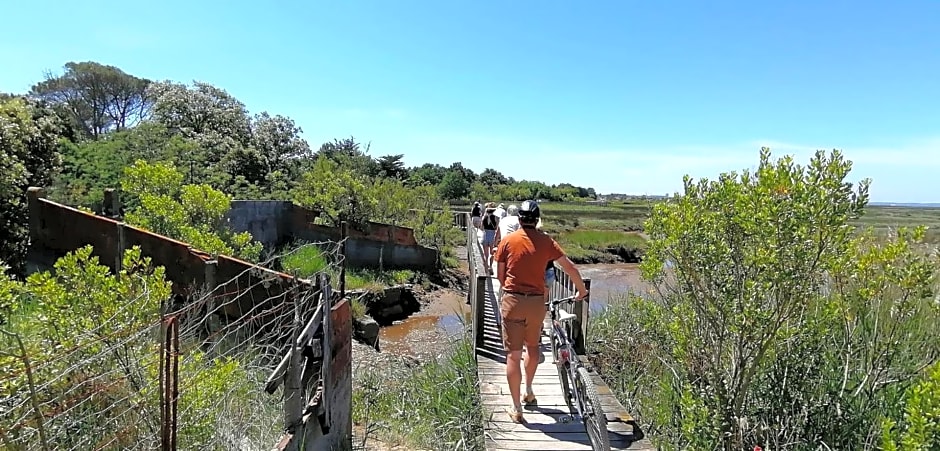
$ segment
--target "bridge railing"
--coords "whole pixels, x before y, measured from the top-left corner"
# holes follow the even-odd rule
[[[566,331],[575,344],[575,349],[578,354],[582,355],[586,353],[585,338],[587,333],[590,314],[590,298],[591,278],[583,278],[585,285],[588,290],[588,295],[583,301],[566,304],[563,309],[569,313],[576,315],[576,317],[572,322],[568,323]],[[556,269],[556,276],[554,284],[550,288],[549,293],[550,299],[557,299],[575,295],[577,291],[574,283],[569,275],[560,269]]]
[[[490,278],[486,274],[482,259],[482,248],[478,239],[477,230],[471,226],[467,228],[466,241],[469,276],[468,299],[471,305],[472,319],[472,335],[477,347],[484,347],[484,313],[487,291],[486,281]],[[575,350],[580,354],[586,354],[585,338],[588,328],[590,312],[590,292],[591,282],[590,278],[584,278],[584,282],[589,292],[588,297],[581,302],[571,303],[563,307],[567,312],[576,315],[576,319],[569,323],[567,331],[569,335],[575,342]],[[550,299],[555,299],[570,296],[576,294],[576,288],[572,280],[564,271],[556,270],[556,280],[549,290]],[[465,219],[469,224],[469,213],[464,213]]]
[[[459,228],[463,230],[467,230],[470,224],[469,219],[469,215],[467,212],[459,211],[450,211],[453,216],[454,226]],[[424,210],[413,209],[408,210],[414,213],[419,212]],[[444,210],[436,209],[432,212],[439,213],[443,212]]]
[[[472,318],[472,338],[476,347],[483,347],[484,343],[483,325],[486,294],[486,282],[488,278],[486,274],[481,255],[482,249],[477,236],[477,230],[471,226],[466,228],[466,243],[469,278],[468,300],[471,306]],[[469,213],[463,213],[465,223],[469,225]]]

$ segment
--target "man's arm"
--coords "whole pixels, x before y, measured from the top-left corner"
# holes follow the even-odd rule
[[[506,263],[502,261],[498,261],[497,266],[497,277],[499,281],[501,286],[505,285],[506,273]]]
[[[582,300],[587,297],[587,290],[580,272],[570,259],[566,256],[563,255],[561,258],[554,260],[573,281],[578,292],[577,296],[577,300]]]

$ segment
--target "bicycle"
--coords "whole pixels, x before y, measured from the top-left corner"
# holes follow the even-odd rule
[[[547,302],[551,316],[551,328],[549,332],[553,358],[558,372],[565,400],[572,415],[562,418],[563,423],[575,418],[579,418],[585,427],[594,450],[609,451],[610,447],[606,418],[595,386],[586,367],[581,363],[574,349],[574,344],[565,329],[565,325],[578,316],[559,309],[561,303],[572,302],[576,295]]]

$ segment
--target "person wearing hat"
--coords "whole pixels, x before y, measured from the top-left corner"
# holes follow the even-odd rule
[[[511,399],[511,403],[507,410],[512,421],[516,423],[523,422],[522,404],[536,404],[536,397],[533,391],[533,383],[541,351],[539,345],[543,321],[546,314],[545,293],[546,289],[544,277],[546,265],[550,262],[556,262],[570,278],[577,292],[576,301],[587,298],[587,288],[580,273],[555,240],[536,228],[540,218],[539,204],[531,200],[525,200],[518,209],[518,216],[521,228],[504,237],[496,250],[497,276],[502,288],[500,307],[501,328],[506,356],[506,371]],[[525,393],[522,397],[523,372],[520,367],[524,361]]]
[[[500,203],[497,207],[495,211],[495,214],[501,219],[505,218],[507,216],[507,212],[505,208],[503,203]]]

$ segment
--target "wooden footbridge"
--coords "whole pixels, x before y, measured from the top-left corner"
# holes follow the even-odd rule
[[[500,283],[495,277],[487,275],[483,265],[480,236],[473,228],[468,227],[467,242],[470,282],[469,296],[472,309],[472,320],[481,396],[484,409],[484,429],[486,450],[592,450],[583,422],[578,421],[563,423],[569,413],[563,395],[547,338],[543,337],[542,355],[533,386],[539,404],[524,409],[525,421],[521,424],[512,423],[505,408],[511,405],[510,394],[505,371],[505,353],[501,339],[497,297],[500,290]],[[591,370],[607,419],[611,447],[616,450],[650,450],[654,448],[602,379]],[[590,309],[587,301],[569,306],[570,312],[579,315],[571,330],[579,355],[585,355],[585,337]],[[552,288],[552,297],[564,297],[574,293],[574,287],[566,274],[559,272],[557,281]]]

